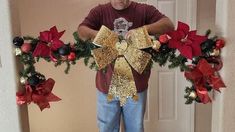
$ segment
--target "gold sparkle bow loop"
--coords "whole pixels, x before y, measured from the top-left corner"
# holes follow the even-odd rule
[[[137,100],[137,91],[134,79],[132,72],[131,67],[140,74],[144,71],[149,62],[151,58],[150,54],[143,51],[141,49],[152,47],[153,44],[144,26],[133,30],[131,34],[130,39],[124,40],[119,41],[118,35],[113,32],[103,25],[94,39],[93,43],[101,47],[100,48],[92,50],[92,53],[97,64],[99,69],[103,69],[109,64],[115,61],[114,70],[112,77],[111,83],[109,87],[108,98],[110,101],[113,97],[117,97],[120,101],[120,105],[122,106],[125,104],[128,97],[132,97]]]

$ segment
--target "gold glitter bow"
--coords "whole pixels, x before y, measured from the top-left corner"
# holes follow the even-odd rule
[[[134,99],[138,99],[136,86],[134,80],[132,72],[131,67],[140,74],[144,71],[148,63],[151,58],[151,55],[141,50],[145,48],[152,47],[152,42],[144,26],[136,29],[132,31],[130,38],[127,40],[123,40],[119,43],[118,35],[113,32],[103,25],[94,39],[93,43],[101,47],[93,50],[92,51],[94,57],[97,65],[98,65],[99,69],[103,69],[109,64],[115,61],[114,70],[112,77],[111,83],[109,87],[108,98],[109,102],[113,97],[118,97],[121,107],[125,104],[128,97],[133,97]]]

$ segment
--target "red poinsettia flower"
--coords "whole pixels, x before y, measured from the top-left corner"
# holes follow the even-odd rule
[[[52,52],[57,50],[59,48],[63,46],[64,44],[60,39],[62,35],[63,35],[65,31],[59,32],[58,31],[56,27],[57,26],[53,26],[49,31],[45,31],[41,32],[40,33],[39,39],[40,41],[37,45],[33,53],[34,58],[35,56],[46,57],[51,57],[52,62],[53,61],[56,61],[52,54]]]
[[[200,48],[201,43],[205,41],[208,38],[205,36],[201,36],[196,34],[196,30],[192,31],[190,31],[190,29],[188,25],[184,23],[180,22],[178,22],[178,26],[177,30],[167,33],[171,38],[169,41],[169,47],[172,48],[178,49],[180,51],[181,55],[189,59],[191,59],[195,56],[200,56],[201,54],[201,46]]]
[[[205,84],[208,83],[214,89],[218,91],[221,91],[219,90],[221,87],[225,87],[225,85],[221,78],[219,76],[215,74],[216,70],[204,59],[201,59],[198,63],[196,67],[192,68],[192,70],[190,71],[185,72],[185,77],[188,79],[193,81],[197,94],[203,103],[207,103],[212,101],[211,100],[209,96],[206,87],[205,89]]]
[[[26,84],[25,89],[26,89],[25,93],[19,92],[17,92],[17,104],[21,105],[26,103],[30,103],[33,102],[37,104],[40,108],[42,110],[46,108],[50,108],[50,106],[49,102],[51,102],[60,101],[61,99],[52,93],[52,90],[54,86],[55,82],[53,79],[49,78],[49,79],[37,85],[35,90],[32,90],[32,87],[30,85]]]

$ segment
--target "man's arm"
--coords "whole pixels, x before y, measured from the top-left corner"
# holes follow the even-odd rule
[[[174,26],[172,22],[169,18],[165,17],[162,18],[158,21],[151,24],[145,25],[145,26],[147,30],[150,35],[163,34],[169,31],[170,31],[174,30]]]
[[[96,35],[98,32],[97,30],[94,30],[84,25],[82,25],[78,27],[78,31],[77,31],[80,38],[85,41],[85,40],[94,39]]]

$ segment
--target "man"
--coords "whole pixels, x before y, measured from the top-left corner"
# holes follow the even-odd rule
[[[131,30],[140,27],[144,26],[150,35],[162,34],[169,31],[174,29],[173,25],[169,18],[168,18],[158,11],[155,7],[150,5],[137,3],[129,0],[110,0],[110,2],[102,5],[99,5],[92,9],[82,23],[79,25],[78,30],[79,37],[84,40],[93,39],[96,35],[101,26],[104,25],[118,34],[128,38],[131,33]],[[124,117],[123,118],[125,128],[125,132],[144,132],[143,121],[146,101],[148,82],[150,75],[150,68],[141,74],[132,69],[133,74],[139,98],[135,101],[129,97],[125,105],[121,107],[118,98],[114,98],[111,102],[107,102],[107,95],[113,71],[113,67],[111,64],[107,66],[107,72],[98,71],[96,76],[97,98],[97,111],[98,125],[101,132],[119,132],[120,120],[120,116]]]

